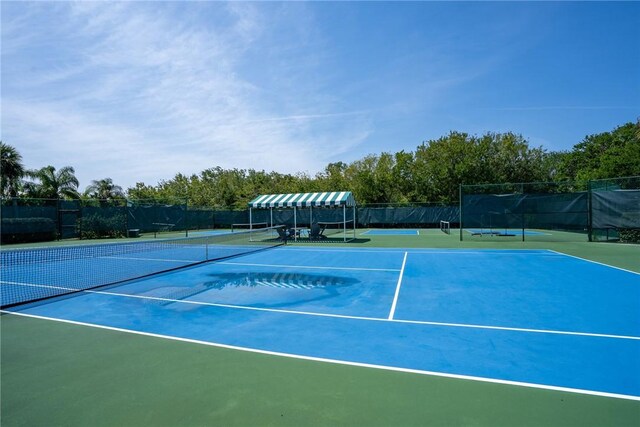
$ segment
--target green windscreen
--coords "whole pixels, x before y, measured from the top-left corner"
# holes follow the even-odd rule
[[[592,228],[591,233],[593,241],[618,241],[628,243],[640,243],[640,177],[630,177],[604,180],[591,181],[590,185],[592,220]]]
[[[468,186],[461,186],[461,222],[460,233],[461,239],[496,240],[584,241],[588,240],[589,218],[588,193],[584,184],[576,183],[530,183],[526,184],[511,184]]]
[[[540,183],[500,184],[461,186],[460,215],[461,219],[460,236],[462,240],[596,241],[615,241],[631,243],[640,243],[640,177],[627,177],[595,181]]]

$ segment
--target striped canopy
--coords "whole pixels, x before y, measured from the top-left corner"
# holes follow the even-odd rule
[[[283,194],[261,195],[257,197],[249,203],[249,207],[254,208],[293,207],[324,207],[345,206],[350,207],[355,206],[355,200],[351,192],[341,192],[306,193]]]

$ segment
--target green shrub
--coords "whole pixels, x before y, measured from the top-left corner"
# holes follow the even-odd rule
[[[619,229],[620,242],[627,243],[640,243],[640,229]]]
[[[77,220],[78,231],[81,239],[115,238],[126,237],[126,217],[121,215],[109,216],[104,216],[97,213],[83,217]]]

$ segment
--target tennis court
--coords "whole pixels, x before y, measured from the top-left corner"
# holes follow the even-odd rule
[[[431,378],[453,379],[474,384],[493,384],[531,390],[549,390],[637,403],[640,396],[640,274],[545,249],[445,249],[276,246],[264,251],[260,248],[250,253],[89,290],[4,309],[5,318],[33,318],[110,331],[200,347],[227,349],[241,359],[243,354],[271,355],[294,364],[296,360]],[[3,270],[3,303],[20,288],[40,289],[44,286],[75,290],[88,274],[86,261],[56,260],[56,267]],[[101,253],[93,270],[112,270],[112,262],[164,264],[167,270],[186,260],[165,248],[158,252],[119,251],[115,254]],[[202,252],[200,243],[188,245],[188,251]],[[56,278],[42,275],[43,270],[56,272]]]

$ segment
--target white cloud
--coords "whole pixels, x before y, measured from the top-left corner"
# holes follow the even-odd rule
[[[3,58],[27,62],[23,69],[30,70],[28,82],[15,73],[3,76],[7,84],[3,96],[3,140],[19,148],[28,167],[73,165],[83,188],[93,179],[109,177],[125,188],[141,180],[150,185],[179,173],[192,174],[214,166],[277,170],[281,172],[318,171],[335,156],[363,142],[369,133],[370,122],[365,111],[349,112],[335,111],[335,103],[312,86],[278,87],[292,92],[275,93],[269,88],[243,77],[249,51],[279,49],[269,45],[257,45],[266,30],[261,12],[249,3],[224,5],[216,3],[197,4],[198,13],[181,10],[179,4],[97,3],[78,2],[57,7],[48,28],[33,26],[34,17],[13,19],[12,33],[3,32]],[[21,53],[12,47],[16,44],[60,50],[55,52],[43,52],[43,58],[16,57]],[[271,70],[273,81],[286,81],[294,60]],[[296,92],[311,93],[308,99],[297,96]],[[47,8],[39,8],[36,13],[47,14]],[[17,39],[12,34],[26,34]],[[53,43],[46,37],[57,37]]]

